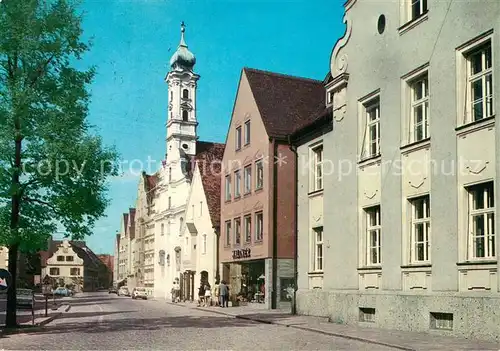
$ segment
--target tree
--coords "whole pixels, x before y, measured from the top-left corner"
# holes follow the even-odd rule
[[[117,174],[116,160],[118,156],[114,148],[105,146],[86,120],[90,98],[89,88],[95,73],[95,69],[79,70],[72,66],[89,48],[89,44],[82,41],[81,16],[78,12],[77,5],[69,0],[0,0],[0,242],[9,248],[9,270],[14,278],[8,292],[6,327],[16,327],[16,278],[18,253],[37,251],[46,247],[49,236],[59,228],[64,228],[65,232],[75,240],[90,234],[95,221],[103,215],[108,202],[106,195],[108,177]]]

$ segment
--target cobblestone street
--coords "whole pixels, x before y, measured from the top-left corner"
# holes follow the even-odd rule
[[[191,350],[246,350],[250,349],[273,350],[412,350],[499,350],[498,345],[472,342],[429,335],[402,333],[373,329],[369,331],[326,323],[310,317],[292,317],[283,313],[268,311],[263,311],[258,314],[238,308],[221,309],[214,307],[206,310],[194,308],[194,305],[175,305],[162,301],[149,300],[145,301],[101,293],[91,293],[78,296],[70,300],[71,309],[46,326],[32,329],[25,329],[22,333],[10,334],[2,334],[1,348],[7,350]],[[382,342],[392,343],[393,347],[377,344]],[[343,337],[329,335],[332,331]],[[367,338],[368,343],[355,338]],[[248,320],[258,318],[261,322]],[[308,328],[316,330],[304,330]]]

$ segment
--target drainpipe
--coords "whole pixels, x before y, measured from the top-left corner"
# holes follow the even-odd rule
[[[278,246],[277,239],[278,235],[277,234],[277,217],[278,213],[277,208],[278,201],[277,196],[277,181],[278,179],[277,164],[275,161],[275,157],[277,154],[277,146],[276,139],[273,137],[271,141],[272,145],[272,157],[271,159],[273,163],[272,169],[273,171],[273,227],[272,232],[273,236],[272,245],[273,243],[272,262],[272,288],[271,305],[271,309],[276,309],[278,304],[277,301],[278,296],[277,291],[277,278],[278,274],[277,263]]]
[[[295,209],[294,212],[294,275],[294,290],[292,299],[292,315],[297,315],[297,309],[296,298],[298,286],[298,212],[297,208],[298,202],[298,171],[299,165],[298,160],[297,147],[293,144],[290,136],[288,136],[288,142],[291,150],[294,154],[295,159],[294,186],[294,193],[293,200]]]
[[[213,227],[216,238],[216,271],[215,280],[220,282],[220,267],[219,269],[220,263],[220,246],[219,248],[220,240],[220,226],[216,226],[218,227]]]

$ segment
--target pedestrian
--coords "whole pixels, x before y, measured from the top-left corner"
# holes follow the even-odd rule
[[[220,284],[219,280],[216,280],[214,286],[214,290],[213,294],[214,298],[215,306],[220,306],[220,292],[219,287],[220,289]]]
[[[174,283],[174,288],[175,302],[180,302],[180,285],[176,280]]]
[[[204,304],[205,307],[210,307],[211,305],[211,288],[209,283],[208,282],[205,286]]]
[[[205,297],[205,286],[202,281],[198,290],[198,307],[199,307],[204,303]]]
[[[220,307],[225,308],[223,307],[228,307],[229,291],[229,289],[225,281],[223,280],[220,285],[219,287],[220,301]]]

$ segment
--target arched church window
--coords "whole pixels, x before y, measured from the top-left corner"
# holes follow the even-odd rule
[[[188,112],[187,110],[183,110],[182,113],[182,117],[183,121],[188,121]]]
[[[183,221],[183,217],[180,218],[179,227],[179,235],[180,235],[184,234],[182,233],[183,223],[184,219]]]
[[[184,89],[183,92],[183,97],[184,99],[188,99],[189,97],[189,91],[186,89]]]

